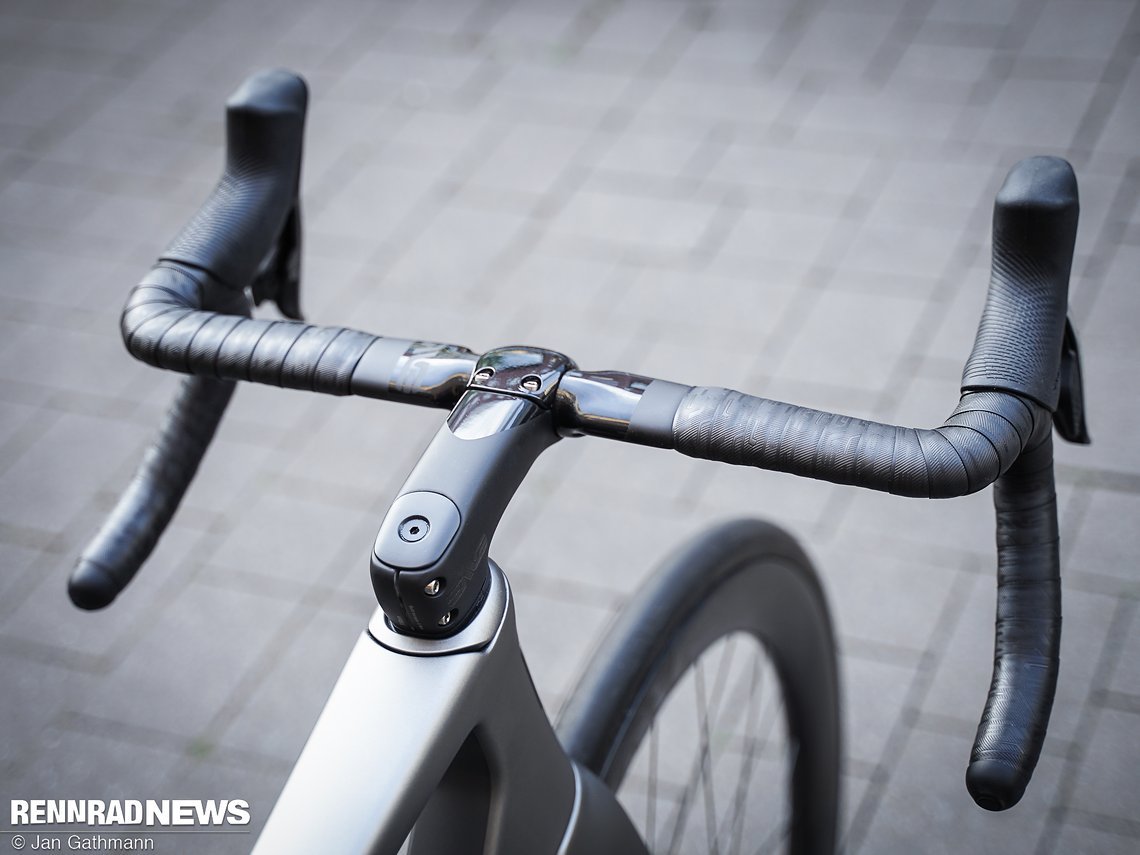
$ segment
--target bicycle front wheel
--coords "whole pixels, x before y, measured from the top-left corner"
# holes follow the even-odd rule
[[[630,603],[596,654],[560,716],[558,731],[569,756],[595,773],[616,792],[651,852],[784,852],[799,855],[835,852],[839,795],[839,749],[838,670],[830,618],[820,582],[798,544],[783,529],[747,519],[719,526],[693,541],[658,572],[648,587]]]

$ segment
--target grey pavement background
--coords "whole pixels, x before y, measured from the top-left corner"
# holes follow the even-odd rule
[[[938,424],[952,406],[987,284],[990,205],[1005,172],[1019,158],[1040,152],[1068,156],[1080,176],[1082,208],[1071,307],[1083,343],[1092,448],[1061,447],[1058,467],[1065,582],[1063,666],[1050,735],[1034,783],[1019,808],[999,816],[974,808],[961,781],[988,679],[993,613],[993,516],[988,493],[939,504],[901,499],[590,440],[565,441],[540,461],[499,534],[496,553],[517,590],[522,637],[541,697],[556,710],[604,629],[660,556],[713,520],[753,514],[778,519],[803,538],[825,577],[842,642],[846,710],[846,836],[848,852],[1135,853],[1140,835],[1140,620],[1140,462],[1135,427],[1140,420],[1140,210],[1140,5],[1114,0],[818,0],[750,2],[281,2],[3,0],[0,24],[0,798],[249,798],[261,824],[372,605],[365,556],[387,503],[441,418],[440,412],[243,387],[185,504],[144,573],[108,612],[84,615],[68,605],[64,582],[72,562],[130,475],[177,381],[128,359],[117,336],[122,298],[209,191],[220,170],[224,99],[250,71],[277,64],[299,69],[312,85],[303,193],[306,218],[305,309],[312,320],[483,348],[520,341],[563,349],[588,368],[617,368],[906,423]]]

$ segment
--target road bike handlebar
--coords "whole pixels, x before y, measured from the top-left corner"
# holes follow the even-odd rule
[[[1052,458],[1052,424],[1071,441],[1086,442],[1075,336],[1066,321],[1068,284],[1078,213],[1076,181],[1070,166],[1058,158],[1030,158],[1013,167],[995,201],[993,272],[977,339],[963,374],[961,402],[942,426],[929,431],[900,427],[813,410],[720,388],[690,387],[622,372],[564,371],[550,409],[560,434],[588,434],[677,450],[694,457],[766,468],[904,495],[937,498],[969,494],[996,483],[998,590],[994,674],[967,773],[967,786],[978,805],[996,811],[1019,801],[1039,757],[1056,685],[1060,631],[1060,584]],[[306,89],[301,79],[285,71],[256,74],[227,102],[227,169],[209,199],[128,298],[120,324],[126,347],[140,361],[190,374],[157,439],[116,509],[81,558],[68,587],[76,605],[100,609],[116,597],[148,555],[180,501],[213,435],[237,379],[339,395],[353,394],[451,409],[468,387],[479,355],[459,346],[380,337],[355,330],[302,323],[298,307],[299,183]],[[251,303],[271,298],[291,321],[251,319]]]

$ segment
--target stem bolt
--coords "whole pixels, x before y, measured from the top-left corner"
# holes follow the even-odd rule
[[[438,596],[443,587],[443,580],[440,578],[433,579],[425,585],[424,590],[425,594],[430,597]]]
[[[427,534],[430,528],[430,523],[424,516],[414,515],[407,518],[401,522],[398,528],[398,535],[403,541],[411,543],[417,542],[423,539]]]
[[[442,627],[449,625],[455,613],[455,610],[451,610],[438,620],[438,625]]]
[[[536,375],[527,375],[520,381],[519,385],[522,390],[533,393],[540,390],[542,383],[541,378]]]
[[[493,368],[489,367],[485,367],[478,370],[473,377],[473,382],[483,384],[491,380],[495,373]]]

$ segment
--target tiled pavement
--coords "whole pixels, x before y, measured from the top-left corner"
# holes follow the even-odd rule
[[[661,553],[712,520],[747,514],[777,518],[803,537],[825,576],[842,639],[847,731],[846,838],[849,853],[1135,853],[1140,839],[1140,575],[1140,459],[1134,426],[1140,422],[1140,209],[1140,5],[1116,0],[746,0],[742,2],[497,2],[4,0],[0,23],[0,803],[14,797],[249,797],[261,822],[369,611],[371,598],[364,557],[387,502],[440,418],[438,412],[243,387],[188,499],[146,570],[111,610],[83,615],[68,605],[63,585],[73,559],[128,478],[176,381],[128,359],[115,323],[124,294],[208,191],[220,168],[223,99],[249,71],[272,64],[301,70],[313,90],[304,177],[307,313],[314,320],[483,348],[520,340],[562,349],[588,368],[621,368],[684,382],[719,385],[902,423],[937,424],[952,405],[986,287],[990,201],[1011,163],[1034,152],[1068,156],[1080,176],[1082,209],[1071,309],[1082,336],[1094,446],[1059,450],[1066,611],[1061,681],[1050,736],[1034,783],[1018,809],[996,816],[973,807],[961,779],[988,677],[993,605],[993,516],[988,495],[927,504],[594,441],[565,441],[540,461],[498,536],[497,553],[517,589],[522,636],[540,693],[556,709],[599,634]]]

